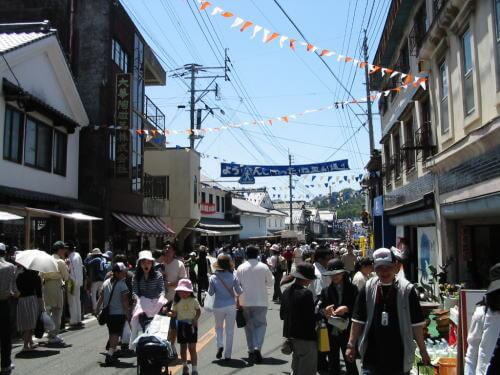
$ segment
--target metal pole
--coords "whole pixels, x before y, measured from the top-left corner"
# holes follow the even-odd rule
[[[369,130],[370,154],[371,156],[375,148],[374,143],[374,134],[373,125],[372,112],[370,94],[370,82],[369,75],[368,64],[365,64],[365,73],[366,87],[366,91],[367,99],[366,97],[367,107],[368,120]],[[367,41],[366,28],[364,31],[364,40],[363,44],[364,54],[364,58],[365,62],[368,62],[368,45]]]
[[[65,230],[64,226],[65,222],[64,224],[64,218],[62,215],[60,218],[60,238],[61,236],[60,240],[63,241],[65,240],[65,236],[64,234]]]
[[[194,149],[194,142],[195,140],[193,131],[195,128],[195,64],[191,64],[190,66],[191,72],[191,89],[190,116],[190,127],[191,131],[190,138],[190,149]]]
[[[290,153],[289,156],[289,199],[289,203],[290,223],[290,230],[293,230],[293,222],[292,203],[292,173],[291,169],[292,165],[292,157]]]
[[[88,235],[89,233],[89,252],[91,252],[93,248],[93,222],[91,219],[89,222]]]

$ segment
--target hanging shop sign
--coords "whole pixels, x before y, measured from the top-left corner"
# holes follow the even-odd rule
[[[123,74],[121,73],[116,75],[116,125],[123,129],[130,129],[131,115],[131,84],[132,86],[131,74]],[[115,170],[116,176],[129,177],[130,171],[130,132],[116,132],[116,147]]]
[[[231,163],[221,163],[221,177],[242,177],[243,182],[249,184],[253,177],[264,177],[294,175],[300,176],[306,174],[325,173],[338,171],[349,170],[348,159],[312,164],[287,166],[289,165],[277,166],[246,165]]]

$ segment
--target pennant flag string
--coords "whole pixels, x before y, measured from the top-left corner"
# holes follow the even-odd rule
[[[279,45],[282,49],[288,39],[291,51],[296,51],[298,45],[308,53],[314,53],[318,51],[320,57],[331,57],[336,56],[336,61],[339,62],[355,64],[358,68],[363,69],[368,66],[370,75],[380,73],[382,77],[389,74],[391,78],[400,76],[404,86],[413,84],[416,87],[421,86],[425,91],[427,78],[424,76],[414,76],[410,74],[393,69],[372,64],[358,60],[352,57],[343,55],[330,49],[325,49],[304,41],[300,41],[270,30],[258,25],[251,21],[242,18],[229,11],[226,11],[217,6],[213,6],[209,1],[201,0],[197,0],[200,5],[199,10],[205,11],[212,16],[221,16],[228,19],[235,17],[235,19],[231,25],[231,28],[235,28],[241,25],[240,32],[244,32],[247,29],[253,26],[253,30],[251,35],[251,39],[255,39],[258,34],[262,31],[262,42],[267,44],[279,38]],[[209,12],[210,7],[214,8]]]

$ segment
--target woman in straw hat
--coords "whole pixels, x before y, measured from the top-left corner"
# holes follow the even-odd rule
[[[224,358],[227,360],[231,359],[234,332],[234,328],[236,316],[236,296],[242,294],[242,289],[237,278],[233,273],[233,265],[230,257],[226,254],[220,254],[213,266],[215,273],[210,277],[209,281],[208,294],[214,296],[214,304],[213,309],[215,321],[215,325],[217,340],[217,349],[216,358],[221,359],[224,351],[224,329],[225,327],[226,338]]]

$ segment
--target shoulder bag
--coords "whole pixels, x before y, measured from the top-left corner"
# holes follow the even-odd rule
[[[104,325],[108,322],[109,312],[109,306],[110,302],[111,302],[115,287],[118,282],[117,280],[113,285],[112,288],[108,302],[104,308],[103,306],[103,308],[99,314],[97,319],[99,324],[100,325]]]

